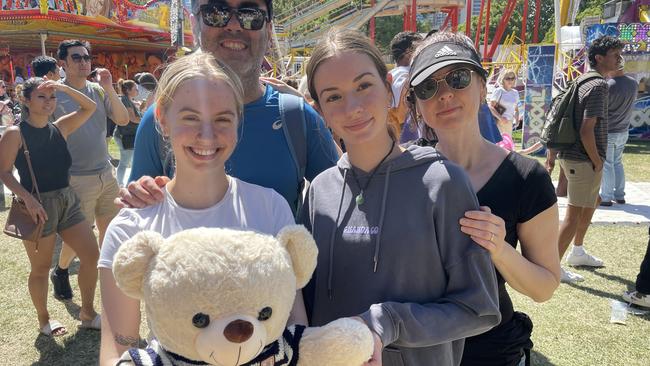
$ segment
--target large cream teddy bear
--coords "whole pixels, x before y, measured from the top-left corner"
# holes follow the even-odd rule
[[[360,366],[371,357],[373,346],[373,337],[367,326],[357,320],[346,318],[337,320],[322,327],[293,326],[285,328],[297,291],[307,284],[316,266],[317,248],[309,232],[303,226],[287,226],[275,237],[248,231],[212,228],[200,228],[183,231],[165,239],[155,232],[141,232],[121,246],[114,258],[113,272],[118,286],[127,295],[144,301],[146,314],[154,339],[146,350],[131,349],[122,356],[126,364],[160,365],[213,365],[222,366],[255,365]]]

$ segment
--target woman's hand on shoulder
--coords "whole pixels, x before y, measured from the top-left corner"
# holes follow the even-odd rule
[[[500,217],[492,214],[490,208],[486,206],[481,206],[479,211],[469,211],[465,212],[465,217],[460,219],[461,231],[469,236],[478,244],[490,252],[493,261],[497,261],[501,256],[508,245],[505,241],[506,232],[504,220]]]

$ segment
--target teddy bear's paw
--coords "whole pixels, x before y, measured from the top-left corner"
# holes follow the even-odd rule
[[[340,366],[360,366],[372,356],[374,341],[371,331],[366,325],[359,321],[348,318],[342,318],[329,323],[323,327],[313,328],[307,328],[300,344],[300,351],[299,366],[312,366],[317,365]]]

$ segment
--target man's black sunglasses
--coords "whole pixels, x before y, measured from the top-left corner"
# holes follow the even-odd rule
[[[214,4],[204,4],[199,7],[199,12],[202,17],[203,23],[208,26],[221,28],[227,26],[233,15],[236,17],[242,29],[249,30],[258,30],[262,29],[266,21],[268,21],[266,10],[255,8],[239,8],[237,9],[222,5]]]
[[[90,55],[83,55],[77,54],[74,54],[70,55],[71,58],[74,62],[79,63],[83,61],[90,62],[92,58],[91,57]]]

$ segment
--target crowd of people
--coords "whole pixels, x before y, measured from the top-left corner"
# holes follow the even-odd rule
[[[579,140],[570,150],[549,151],[546,167],[513,151],[512,131],[519,119],[516,71],[500,70],[497,89],[488,97],[488,74],[472,41],[464,35],[444,32],[428,34],[398,33],[390,47],[397,67],[389,72],[378,49],[358,31],[335,29],[325,34],[312,51],[300,92],[279,80],[260,78],[262,61],[271,37],[272,0],[190,1],[196,21],[193,31],[201,49],[165,65],[159,80],[149,73],[115,83],[108,69],[91,69],[91,46],[86,42],[70,39],[59,44],[57,58],[39,57],[31,64],[36,76],[25,81],[18,97],[5,97],[0,82],[0,115],[12,110],[0,142],[0,180],[25,203],[34,221],[46,223],[38,242],[23,241],[31,266],[28,288],[37,314],[40,332],[51,337],[67,334],[67,327],[47,312],[48,274],[57,300],[73,299],[68,270],[74,258],[79,257],[80,326],[101,331],[100,365],[116,365],[129,348],[142,346],[140,303],[117,288],[112,270],[113,258],[122,243],[142,230],[154,230],[167,237],[179,231],[202,226],[246,229],[274,235],[284,226],[299,222],[311,232],[320,251],[313,281],[297,294],[289,322],[319,326],[342,317],[353,317],[367,325],[375,339],[374,353],[366,365],[530,365],[532,322],[526,314],[515,310],[506,286],[539,303],[550,299],[561,282],[580,281],[579,275],[562,268],[559,263],[573,240],[567,263],[573,266],[603,266],[603,262],[583,249],[583,239],[598,204],[624,204],[624,176],[620,156],[627,137],[630,104],[624,92],[632,81],[622,73],[621,41],[607,36],[595,41],[588,51],[590,67],[600,75],[580,85],[577,107]],[[557,157],[566,175],[569,207],[560,225],[556,192],[549,174]],[[635,291],[622,295],[629,302],[650,307],[650,244]],[[114,137],[121,153],[117,171],[110,161],[106,139]],[[50,270],[57,233],[64,241],[57,265]],[[98,276],[101,296],[101,315],[95,311],[94,294]],[[65,68],[65,79],[58,81],[59,67]],[[35,180],[31,177],[26,159],[31,159]],[[41,201],[31,194],[37,184]]]

